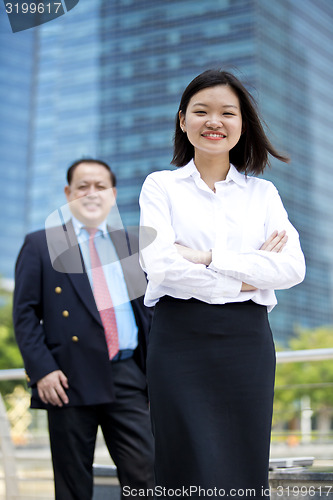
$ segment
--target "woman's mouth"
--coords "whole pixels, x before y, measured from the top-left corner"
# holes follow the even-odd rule
[[[218,140],[223,139],[227,136],[221,133],[215,132],[205,132],[201,135],[204,137],[208,139],[214,140]]]

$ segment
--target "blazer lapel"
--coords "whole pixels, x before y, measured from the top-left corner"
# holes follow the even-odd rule
[[[71,283],[82,302],[98,323],[102,324],[87,274],[84,265],[82,256],[72,222],[68,221],[67,223],[61,226],[47,230],[47,241],[52,265],[55,270],[66,274]],[[127,232],[124,230],[113,230],[108,227],[109,235],[115,247],[123,272],[129,296],[130,302],[144,295],[146,290],[147,284],[146,277],[139,264],[139,250],[138,237],[132,232]]]
[[[75,233],[72,222],[70,220],[63,226],[55,228],[56,233],[50,230],[47,236],[47,241],[52,264],[53,268],[59,272],[65,273],[70,281],[80,299],[98,323],[102,324],[100,315],[98,311],[88,277],[85,269],[83,260],[79,245]]]

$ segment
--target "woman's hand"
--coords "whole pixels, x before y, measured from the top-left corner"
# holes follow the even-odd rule
[[[281,231],[279,234],[278,231],[274,231],[272,234],[264,243],[260,248],[260,250],[262,250],[274,252],[279,253],[282,251],[286,244],[288,239],[288,236],[286,235],[286,231]]]

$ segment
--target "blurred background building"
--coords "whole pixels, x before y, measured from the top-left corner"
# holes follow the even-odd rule
[[[210,3],[199,0],[81,0],[76,7],[65,15],[40,27],[12,34],[2,2],[0,6],[0,183],[2,187],[0,235],[1,248],[0,275],[13,278],[14,263],[25,233],[43,227],[48,216],[65,203],[63,189],[67,167],[73,160],[87,156],[109,161],[119,180],[118,204],[124,225],[139,224],[138,197],[143,180],[151,171],[170,168],[174,120],[182,91],[192,78],[205,69],[219,67],[236,72],[257,100],[263,117],[269,126],[272,142],[292,157],[290,166],[274,161],[265,176],[273,181],[278,188],[291,220],[299,230],[308,268],[306,280],[294,289],[278,293],[279,305],[270,315],[275,339],[284,343],[297,326],[312,327],[333,324],[333,235],[331,217],[333,190],[333,99],[331,90],[333,83],[332,47],[333,37],[333,2],[329,0],[278,0],[216,0]]]

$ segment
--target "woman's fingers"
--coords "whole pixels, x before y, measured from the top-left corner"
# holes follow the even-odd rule
[[[261,247],[260,250],[266,250],[264,251],[274,252],[278,253],[282,251],[286,244],[288,239],[288,237],[285,230],[284,230],[280,232],[274,231],[271,235],[264,243]]]

